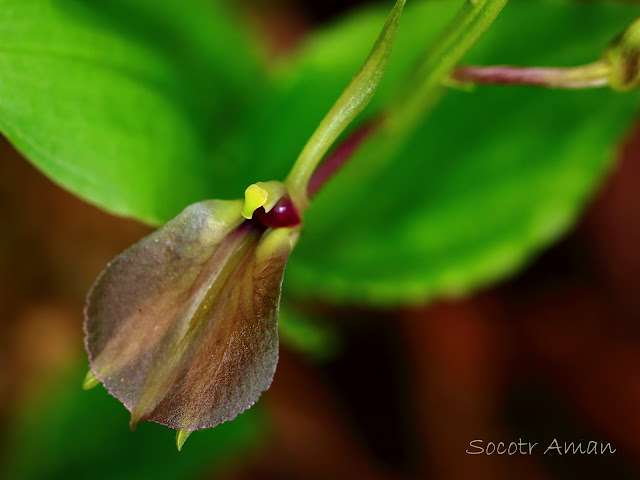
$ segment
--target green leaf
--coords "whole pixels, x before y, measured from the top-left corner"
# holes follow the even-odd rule
[[[232,128],[247,112],[247,107],[260,94],[264,78],[236,20],[220,3],[203,0],[176,1],[128,0],[3,0],[0,34],[0,129],[26,157],[46,174],[77,195],[109,211],[157,224],[171,218],[187,205],[206,198],[239,197],[248,183],[242,160],[236,157]]]
[[[343,345],[342,333],[337,326],[327,321],[327,318],[320,314],[313,308],[304,310],[284,301],[279,311],[279,336],[280,344],[305,355],[305,359],[320,363],[324,363],[334,358],[341,352]]]
[[[382,142],[372,141],[315,199],[305,218],[305,232],[293,255],[285,282],[289,295],[378,304],[423,301],[437,295],[457,295],[515,272],[531,257],[567,230],[610,167],[617,143],[624,136],[640,104],[639,93],[619,94],[608,90],[565,92],[516,87],[477,87],[473,92],[449,91],[409,141],[390,156],[380,155],[387,150]],[[595,61],[611,39],[639,13],[636,5],[543,1],[509,3],[490,31],[472,51],[467,61],[480,64],[573,65]],[[254,135],[267,165],[288,157],[335,95],[365,53],[364,39],[383,17],[382,12],[361,15],[315,38],[303,52],[276,99],[265,107],[264,118],[278,110],[286,114]],[[398,81],[401,74],[452,14],[455,6],[429,2],[407,7],[379,102],[395,89],[413,88]]]
[[[87,392],[78,387],[87,364],[81,358],[67,371],[51,377],[31,393],[26,401],[21,402],[19,412],[13,412],[5,427],[6,438],[12,439],[5,444],[0,474],[1,478],[40,480],[65,478],[103,480],[133,480],[146,478],[174,480],[178,478],[200,478],[210,476],[245,456],[266,440],[267,426],[259,404],[239,417],[216,428],[193,433],[181,453],[176,450],[173,432],[159,425],[148,423],[142,424],[134,433],[123,427],[127,420],[127,411],[100,387]]]

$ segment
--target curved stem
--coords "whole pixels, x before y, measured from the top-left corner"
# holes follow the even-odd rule
[[[450,76],[453,80],[465,83],[525,85],[552,88],[571,89],[594,88],[608,85],[611,72],[611,65],[603,61],[599,61],[582,66],[561,68],[547,67],[490,66],[462,66],[455,69]]]
[[[295,163],[285,182],[296,206],[301,210],[305,209],[308,203],[307,186],[314,171],[331,146],[355,118],[366,106],[373,96],[386,69],[397,27],[406,0],[398,0],[388,17],[368,57],[358,73],[349,84],[320,124],[306,144]]]
[[[446,77],[476,41],[490,26],[504,7],[508,0],[467,0],[447,28],[427,51],[414,73],[412,79],[406,83],[409,87],[406,94],[399,98],[396,104],[392,106],[389,115],[391,128],[396,131],[412,129],[424,112],[431,104]]]
[[[326,160],[322,162],[313,174],[309,182],[307,190],[308,197],[312,198],[325,184],[355,153],[362,143],[377,131],[383,122],[383,118],[374,118],[358,128],[352,133],[330,153]]]
[[[297,207],[303,211],[307,206],[309,197],[317,192],[326,182],[353,154],[365,138],[382,129],[379,123],[364,135],[358,131],[344,143],[314,176],[314,171],[333,143],[370,100],[384,71],[398,20],[404,1],[398,1],[364,66],[329,112],[305,146],[285,182]],[[425,54],[413,75],[406,84],[412,86],[402,90],[395,102],[384,113],[384,129],[395,134],[394,143],[413,128],[437,96],[445,79],[467,51],[493,22],[508,0],[467,0],[452,22]],[[310,184],[313,175],[316,179]]]

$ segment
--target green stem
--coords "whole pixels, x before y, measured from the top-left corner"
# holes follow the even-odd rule
[[[381,32],[364,64],[324,118],[301,152],[285,182],[296,207],[301,211],[305,209],[308,203],[307,186],[314,171],[329,149],[347,127],[371,100],[386,69],[397,27],[406,0],[397,0],[383,27]]]
[[[396,135],[391,143],[395,144],[414,127],[437,95],[445,79],[467,51],[493,22],[508,0],[467,0],[451,23],[426,53],[412,77],[406,84],[411,86],[403,90],[396,102],[391,105],[385,115],[385,128]],[[368,58],[362,68],[320,124],[301,152],[285,182],[293,202],[300,211],[305,210],[308,204],[307,186],[313,173],[331,146],[370,100],[386,68],[399,17],[406,0],[398,0]]]
[[[394,132],[411,130],[433,101],[449,73],[459,62],[466,53],[482,34],[487,30],[496,18],[508,0],[467,0],[454,19],[431,47],[427,51],[415,71],[411,80],[407,82],[408,87],[406,94],[401,96],[390,108],[388,113],[389,128]]]
[[[612,89],[619,91],[626,91],[640,87],[640,17],[631,23],[614,41],[605,52],[604,59],[611,67],[611,72],[609,83]]]

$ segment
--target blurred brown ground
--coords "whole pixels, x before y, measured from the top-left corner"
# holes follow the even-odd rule
[[[332,309],[333,321],[344,319],[345,351],[326,365],[313,365],[295,353],[283,352],[273,386],[263,397],[273,428],[272,439],[260,452],[228,472],[228,479],[309,478],[379,479],[408,478],[500,480],[505,479],[611,479],[638,478],[640,468],[640,130],[636,128],[622,152],[619,163],[574,231],[515,278],[465,299],[441,302],[424,308],[385,313]],[[0,430],[32,388],[76,360],[82,351],[82,308],[86,291],[106,262],[149,230],[130,220],[114,218],[86,204],[52,184],[2,141],[0,145],[0,406]],[[473,456],[465,454],[471,440],[548,442],[553,439],[610,441],[618,453],[608,457],[564,456]],[[274,53],[288,48],[311,21],[306,14],[282,7],[287,15],[280,14],[260,26],[266,31],[290,33],[276,38]]]

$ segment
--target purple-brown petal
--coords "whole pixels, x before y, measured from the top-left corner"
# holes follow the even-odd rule
[[[243,219],[241,215],[242,202],[207,201],[192,205],[164,226],[125,251],[105,269],[90,292],[85,313],[86,344],[92,369],[96,376],[132,413],[132,426],[144,418],[186,432],[214,426],[235,417],[253,404],[272,381],[278,357],[277,319],[282,279],[291,248],[288,229],[270,230]]]

